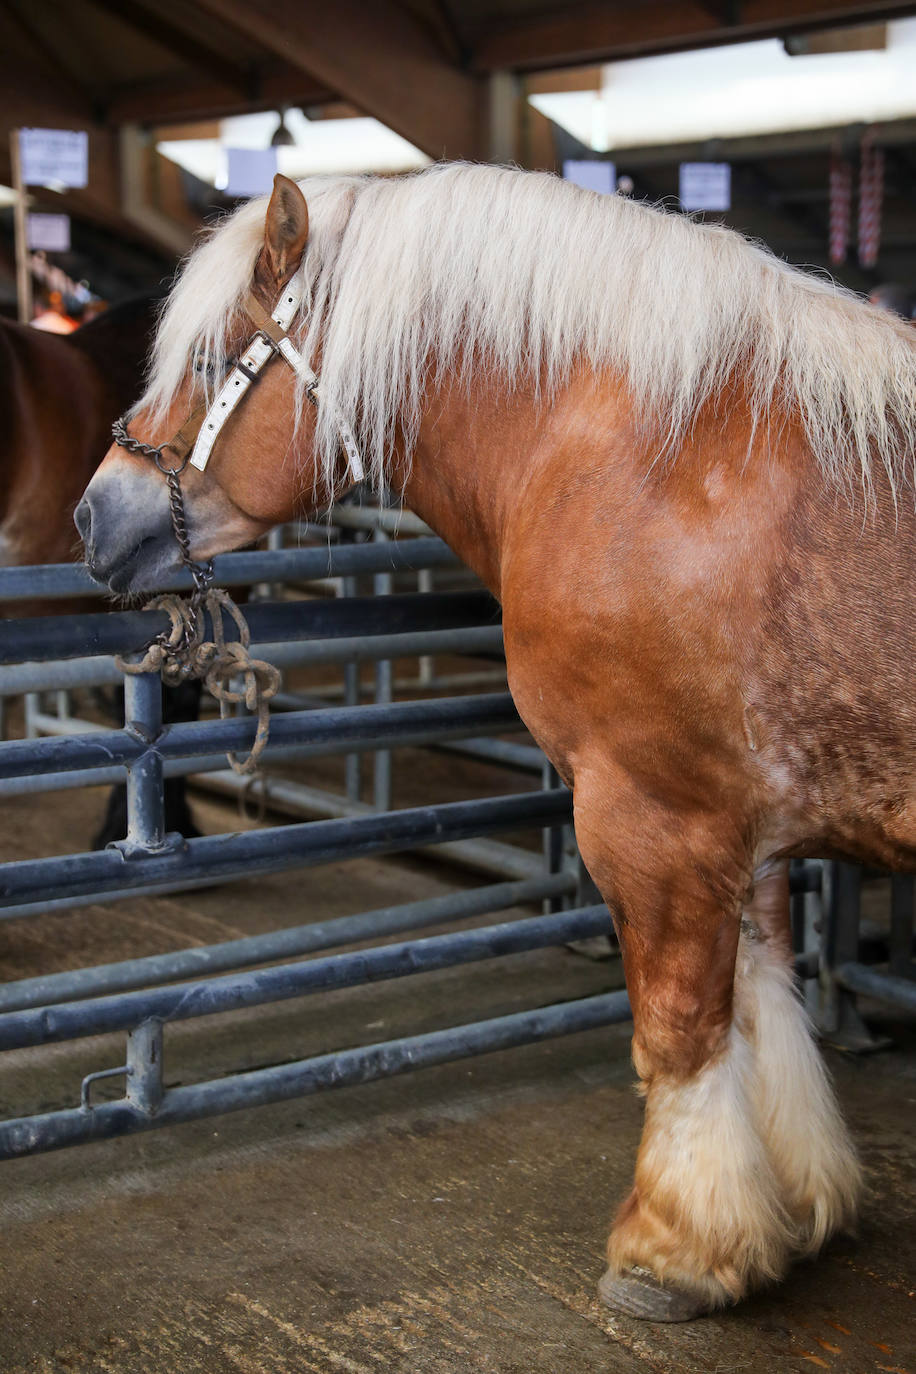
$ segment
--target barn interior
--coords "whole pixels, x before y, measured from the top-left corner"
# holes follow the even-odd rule
[[[130,611],[101,598],[67,557],[6,559],[0,534],[0,1218],[0,1371],[4,1374],[298,1374],[302,1371],[535,1374],[761,1371],[916,1374],[916,1228],[913,880],[817,858],[793,866],[793,927],[799,983],[866,1171],[868,1194],[859,1229],[740,1305],[683,1325],[640,1321],[611,1312],[596,1295],[610,1220],[630,1181],[644,1114],[634,1081],[621,959],[606,910],[577,852],[563,785],[511,708],[497,611],[472,575],[415,515],[365,488],[345,504],[277,530],[245,564],[216,563],[283,672],[263,766],[241,778],[203,733],[165,775],[188,778],[193,831],[236,845],[230,867],[153,874],[148,779],[129,791],[124,829],[142,852],[120,886],[91,848],[110,815],[109,786],[124,779],[121,721],[162,731],[156,710],[117,668]],[[144,297],[159,301],[203,230],[268,186],[273,172],[399,175],[443,158],[516,165],[737,228],[784,258],[916,318],[916,3],[827,0],[574,0],[339,0],[333,7],[297,0],[250,8],[237,0],[0,0],[0,315],[66,333]],[[259,1089],[261,1105],[162,1121],[133,1095],[131,1038],[187,980],[237,983],[202,1013],[169,1013],[156,1088],[164,1105],[199,1087],[218,1092],[245,1076],[300,1072],[295,1090]],[[23,128],[88,134],[87,184],[22,182],[17,139]],[[461,1050],[434,1038],[546,1010],[557,1027]],[[728,168],[724,201],[690,202],[683,167]],[[44,248],[24,240],[26,214],[67,219],[66,247]],[[308,859],[270,858],[294,827],[313,831]],[[200,724],[164,728],[217,731],[221,706],[205,694]],[[424,942],[475,939],[481,952],[441,955]],[[383,973],[385,952],[405,947],[408,966]],[[368,971],[351,977],[339,960],[364,958]],[[310,987],[309,967],[327,959],[328,973]],[[540,920],[548,934],[507,936]],[[292,970],[287,991],[263,991]],[[76,1029],[57,1034],[59,1007]]]

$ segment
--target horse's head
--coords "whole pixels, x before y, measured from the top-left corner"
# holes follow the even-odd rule
[[[358,454],[346,455],[347,432],[336,472],[323,474],[310,460],[314,427],[312,407],[302,403],[302,393],[315,400],[308,363],[288,333],[298,314],[302,291],[295,281],[308,238],[308,210],[302,193],[293,181],[277,176],[247,289],[229,311],[218,351],[219,376],[202,376],[213,369],[207,351],[185,359],[175,393],[138,405],[98,469],[74,514],[89,571],[119,594],[153,589],[183,562],[175,527],[173,470],[178,473],[187,526],[190,558],[198,562],[249,543],[302,509],[305,496],[310,507],[325,505],[360,472]]]

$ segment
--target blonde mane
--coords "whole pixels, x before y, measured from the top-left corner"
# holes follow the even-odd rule
[[[301,269],[306,303],[298,328],[306,358],[321,356],[322,399],[317,430],[318,460],[328,472],[338,453],[337,416],[357,434],[374,482],[382,484],[395,426],[413,443],[430,381],[452,369],[474,370],[474,384],[514,386],[533,378],[548,398],[579,362],[625,377],[640,408],[655,418],[663,452],[673,455],[699,409],[738,372],[746,379],[756,424],[794,411],[802,420],[812,452],[829,480],[871,490],[875,462],[885,467],[894,488],[912,479],[916,433],[916,332],[828,280],[797,271],[729,229],[707,225],[621,198],[585,192],[550,175],[466,164],[442,164],[405,178],[314,178],[301,183],[309,207],[310,235]],[[162,416],[193,362],[201,385],[224,368],[226,334],[249,284],[263,236],[266,199],[257,199],[223,222],[189,258],[165,309],[154,347],[148,388],[138,407]]]

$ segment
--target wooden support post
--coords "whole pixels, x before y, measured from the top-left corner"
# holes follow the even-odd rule
[[[32,283],[30,272],[26,214],[27,210],[26,191],[23,182],[19,130],[14,128],[10,134],[10,152],[13,189],[15,193],[14,220],[18,318],[21,323],[27,324],[32,320],[33,306]]]
[[[487,156],[492,163],[510,164],[519,160],[518,136],[520,85],[518,78],[512,72],[500,71],[490,74],[488,84],[488,139]]]

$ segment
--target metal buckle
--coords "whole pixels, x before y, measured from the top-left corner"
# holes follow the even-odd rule
[[[235,365],[235,369],[243,373],[250,383],[255,383],[259,381],[260,377],[260,372],[250,369],[240,358]]]
[[[279,342],[275,340],[261,327],[256,327],[249,344],[259,337],[267,344],[271,351],[272,355],[277,355],[280,351],[280,346]]]

